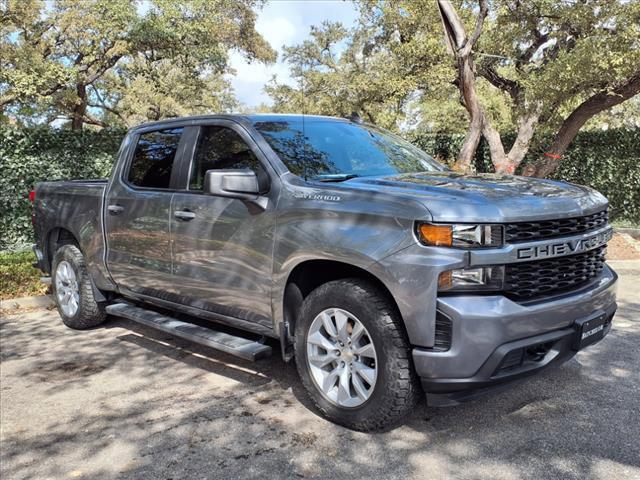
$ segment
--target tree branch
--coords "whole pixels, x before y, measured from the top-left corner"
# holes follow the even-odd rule
[[[478,66],[478,73],[495,87],[509,94],[516,104],[518,100],[521,92],[520,84],[516,81],[503,77],[494,70],[493,65],[487,64],[486,63]]]
[[[583,125],[595,115],[623,102],[640,93],[640,70],[638,70],[624,83],[610,91],[601,91],[593,95],[580,104],[565,120],[544,156],[535,163],[527,167],[523,173],[529,176],[545,177],[552,173],[558,167],[562,160],[562,156]]]
[[[476,24],[472,35],[466,44],[462,52],[461,51],[461,56],[468,56],[479,39],[483,29],[484,21],[488,13],[488,0],[479,0],[479,13],[476,19]]]

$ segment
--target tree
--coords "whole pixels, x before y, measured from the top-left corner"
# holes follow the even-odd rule
[[[477,75],[482,77],[494,87],[508,96],[517,129],[515,140],[510,150],[506,153],[502,140],[489,115],[483,114],[483,134],[489,145],[492,160],[497,172],[512,173],[519,167],[529,148],[538,124],[543,124],[547,130],[555,129],[555,138],[542,158],[524,170],[527,175],[547,176],[559,165],[562,155],[582,126],[595,115],[636,95],[640,90],[640,2],[601,0],[562,1],[554,0],[494,0],[492,11],[474,57]],[[461,6],[467,17],[474,15],[473,4],[465,2]],[[447,0],[439,0],[439,4],[453,8]],[[482,15],[484,2],[480,1],[479,19]]]
[[[621,0],[458,0],[414,0],[407,2],[359,0],[361,16],[357,26],[350,30],[330,28],[326,25],[315,28],[307,42],[287,50],[287,56],[298,84],[291,87],[273,82],[266,89],[279,109],[345,115],[354,110],[361,112],[365,119],[393,129],[413,129],[417,132],[459,131],[464,124],[467,135],[455,166],[459,170],[468,170],[480,135],[486,139],[495,170],[502,173],[512,173],[520,167],[534,141],[550,136],[556,138],[544,151],[548,154],[525,168],[526,174],[549,175],[558,164],[560,157],[577,131],[604,111],[634,96],[638,91],[638,66],[640,62],[640,2]],[[450,48],[448,54],[443,41],[443,24]],[[516,140],[505,146],[505,135]],[[444,23],[435,21],[440,15]]]
[[[229,49],[236,49],[252,60],[273,61],[276,54],[255,30],[255,0],[192,0],[185,2],[170,0],[148,0],[141,11],[138,4],[129,0],[59,0],[51,2],[36,0],[3,0],[1,12],[2,24],[0,90],[0,108],[29,116],[42,115],[51,118],[61,115],[71,120],[71,128],[80,130],[85,123],[103,126],[110,120],[127,123],[129,119],[157,118],[230,105],[229,83],[222,76],[229,72],[227,57]]]
[[[399,129],[401,123],[409,121],[411,107],[416,104],[418,98],[416,94],[423,86],[423,76],[414,66],[404,62],[386,47],[389,42],[397,41],[387,37],[392,34],[381,29],[377,22],[380,16],[375,12],[364,12],[358,28],[347,29],[339,23],[325,22],[311,29],[310,38],[299,45],[284,48],[284,59],[289,63],[292,76],[296,82],[295,86],[280,83],[274,78],[264,89],[274,101],[274,111],[284,111],[346,116],[355,111],[367,121],[395,130]],[[434,63],[426,54],[424,63]]]

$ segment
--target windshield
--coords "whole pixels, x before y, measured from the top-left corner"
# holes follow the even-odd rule
[[[428,155],[408,142],[386,131],[373,126],[329,119],[305,118],[298,117],[294,119],[282,119],[263,121],[256,119],[254,125],[292,173],[307,179],[335,176],[341,176],[345,179],[361,176],[372,176],[431,171],[441,171],[446,169]]]

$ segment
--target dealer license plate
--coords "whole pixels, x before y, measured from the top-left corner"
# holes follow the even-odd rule
[[[585,319],[577,320],[575,324],[577,331],[573,346],[574,350],[580,350],[588,346],[597,342],[603,338],[607,330],[607,314],[601,313],[596,316]]]

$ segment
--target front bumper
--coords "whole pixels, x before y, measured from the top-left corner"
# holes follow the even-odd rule
[[[549,366],[559,364],[576,355],[572,345],[577,334],[573,323],[598,313],[606,314],[609,321],[604,329],[607,334],[616,308],[615,297],[617,275],[607,266],[602,274],[586,288],[550,300],[521,304],[499,295],[484,296],[460,295],[438,298],[438,310],[451,320],[451,346],[446,352],[417,347],[413,351],[414,364],[426,393],[468,393],[494,386],[535,373]]]

